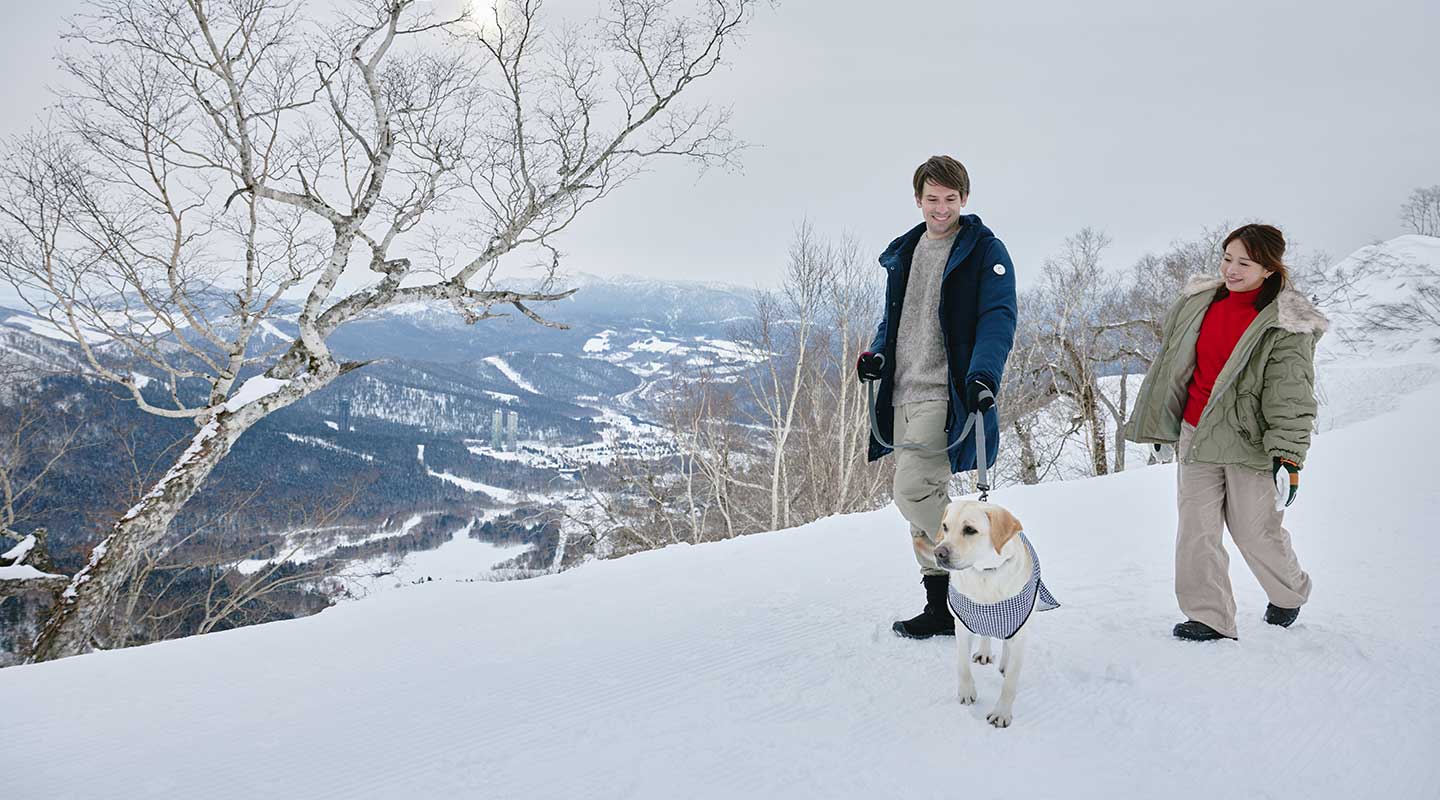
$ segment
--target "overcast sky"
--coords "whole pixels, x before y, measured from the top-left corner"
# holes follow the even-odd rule
[[[1111,266],[1129,266],[1140,254],[1224,220],[1256,218],[1279,225],[1300,245],[1341,256],[1364,244],[1403,233],[1396,210],[1415,187],[1440,183],[1439,3],[1428,0],[1385,2],[1206,2],[1028,0],[1022,3],[786,0],[760,13],[725,72],[707,81],[697,97],[734,105],[734,133],[751,143],[742,174],[697,173],[681,162],[668,162],[587,211],[560,243],[572,271],[768,284],[775,280],[795,225],[808,216],[824,234],[852,231],[873,253],[920,219],[908,184],[914,168],[931,154],[949,153],[968,165],[974,188],[970,206],[1007,243],[1024,286],[1064,237],[1089,224],[1112,235]],[[0,135],[23,131],[45,106],[62,19],[84,6],[83,0],[48,0],[43,3],[11,3],[0,37]],[[594,0],[552,0],[552,11],[595,6]]]

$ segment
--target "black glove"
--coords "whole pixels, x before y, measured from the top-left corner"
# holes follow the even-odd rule
[[[1276,502],[1276,511],[1282,511],[1292,504],[1298,492],[1300,466],[1291,460],[1272,457],[1272,471],[1277,491]]]
[[[968,383],[966,389],[966,407],[968,411],[984,413],[994,406],[994,389],[984,381],[978,378],[972,378]],[[982,396],[982,392],[990,393]]]
[[[873,381],[881,379],[885,360],[883,354],[867,351],[860,354],[856,366],[858,377],[863,382]]]

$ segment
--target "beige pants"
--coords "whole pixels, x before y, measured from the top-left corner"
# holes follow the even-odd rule
[[[949,501],[947,489],[951,473],[948,453],[925,453],[897,448],[893,492],[896,505],[909,523],[915,557],[924,575],[943,575],[948,573],[936,565],[933,554],[944,509]],[[895,408],[894,439],[895,444],[913,444],[936,450],[943,450],[946,445],[945,425],[947,413],[947,401],[935,400],[902,405]]]
[[[1275,487],[1270,473],[1241,466],[1198,463],[1185,463],[1195,428],[1184,423],[1177,448],[1179,521],[1176,548],[1176,596],[1186,618],[1204,623],[1225,636],[1236,637],[1236,608],[1228,573],[1229,559],[1222,541],[1222,530],[1226,528],[1273,605],[1296,609],[1305,603],[1311,591],[1311,579],[1300,567],[1283,523],[1283,512],[1275,511]]]

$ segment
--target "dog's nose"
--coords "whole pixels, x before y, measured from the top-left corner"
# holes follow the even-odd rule
[[[934,555],[937,561],[944,561],[949,558],[950,552],[948,545],[941,545],[934,549]]]

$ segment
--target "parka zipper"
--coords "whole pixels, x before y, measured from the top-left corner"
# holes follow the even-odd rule
[[[1241,370],[1239,365],[1247,363],[1254,351],[1259,345],[1265,334],[1275,324],[1267,324],[1264,331],[1259,332],[1254,342],[1250,344],[1241,361],[1237,362],[1237,368],[1233,370],[1226,383],[1222,386],[1212,390],[1206,405],[1195,427],[1197,432],[1214,405],[1214,401],[1224,393],[1236,381]],[[1188,464],[1193,463],[1193,456],[1188,452],[1184,463]],[[1191,449],[1193,453],[1193,442]]]

